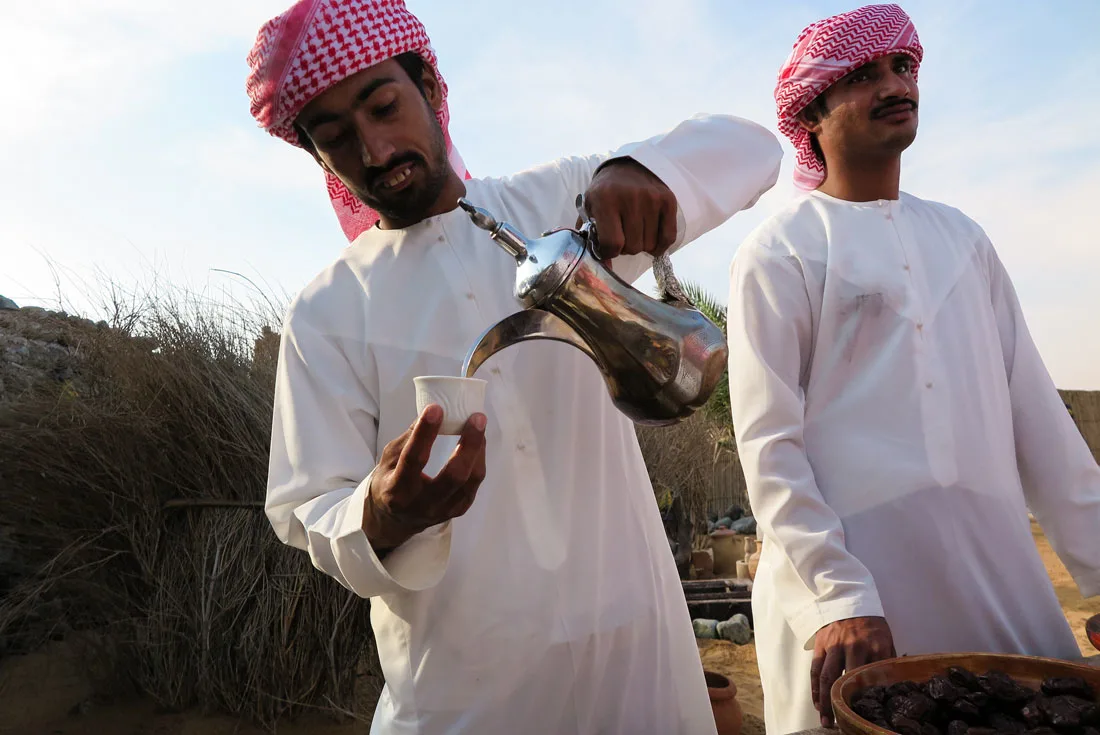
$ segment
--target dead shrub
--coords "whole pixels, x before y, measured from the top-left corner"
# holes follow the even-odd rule
[[[4,654],[26,652],[76,631],[93,632],[98,645],[89,661],[105,685],[130,687],[173,710],[195,707],[237,714],[269,727],[304,710],[317,708],[369,718],[381,682],[366,602],[313,568],[306,554],[278,542],[263,512],[274,381],[274,359],[254,341],[264,321],[250,315],[156,299],[144,302],[142,312],[116,314],[114,329],[73,321],[65,338],[76,359],[67,380],[43,379],[0,410],[0,485],[4,506],[0,530],[10,564],[0,611],[0,645]]]
[[[697,532],[706,530],[706,509],[713,490],[714,467],[718,442],[726,430],[723,426],[701,410],[678,424],[667,427],[637,427],[636,431],[654,491],[663,510],[677,496],[681,497],[685,512]]]

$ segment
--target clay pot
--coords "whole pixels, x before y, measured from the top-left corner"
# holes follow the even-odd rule
[[[762,541],[758,541],[755,549],[748,559],[748,575],[751,580],[754,580],[759,564],[762,546]]]
[[[736,698],[737,689],[735,684],[725,676],[712,671],[704,671],[707,686],[718,735],[739,735],[742,727],[743,715],[740,705]]]
[[[691,559],[692,565],[700,575],[712,575],[714,564],[713,552],[709,549],[704,550],[693,551]]]
[[[720,577],[736,575],[736,561],[743,558],[741,543],[736,532],[719,530],[709,534],[712,544],[711,548],[713,556],[713,573]]]

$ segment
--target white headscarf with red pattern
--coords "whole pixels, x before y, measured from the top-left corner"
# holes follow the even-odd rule
[[[799,189],[810,190],[820,185],[826,175],[824,163],[819,161],[811,146],[810,135],[799,123],[797,117],[814,99],[847,74],[872,60],[892,54],[905,53],[913,59],[912,72],[915,80],[924,53],[913,23],[900,5],[890,4],[866,6],[813,23],[800,33],[788,58],[780,70],[774,94],[777,105],[778,129],[791,140],[796,150],[795,184]]]
[[[408,10],[402,0],[300,0],[288,10],[264,24],[247,59],[250,69],[246,84],[252,115],[271,134],[300,147],[298,136],[293,127],[294,120],[310,100],[347,77],[405,52],[417,52],[435,73],[443,94],[443,104],[436,114],[443,131],[450,163],[461,177],[470,178],[462,160],[450,139],[446,84],[438,70],[438,62],[423,24]],[[334,176],[326,173],[328,193],[344,233],[350,242],[378,221],[378,214],[355,196]]]

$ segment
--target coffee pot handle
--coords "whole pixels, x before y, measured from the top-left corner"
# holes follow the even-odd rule
[[[658,291],[658,299],[663,302],[676,304],[690,308],[695,308],[693,302],[688,298],[674,273],[670,257],[665,255],[653,258],[652,268]],[[584,193],[577,195],[575,202],[578,214],[578,230],[586,240],[593,253],[598,255],[598,239],[595,222],[589,218],[584,206]]]

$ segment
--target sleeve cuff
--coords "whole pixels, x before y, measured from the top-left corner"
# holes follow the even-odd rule
[[[665,184],[675,196],[677,204],[677,229],[675,241],[667,253],[670,254],[682,247],[685,242],[687,231],[687,223],[697,221],[703,217],[680,168],[663,152],[655,145],[648,143],[642,143],[616,156],[619,157],[629,157],[646,168]]]
[[[416,535],[388,554],[384,561],[379,559],[362,528],[362,521],[367,490],[371,478],[369,474],[348,499],[344,516],[337,525],[333,546],[336,563],[349,588],[361,597],[375,596],[389,592],[408,591],[422,591],[438,584],[448,567],[452,527],[451,521],[431,527]]]
[[[640,143],[625,146],[597,167],[596,171],[613,161],[628,158],[643,166],[669,187],[676,197],[677,207],[676,238],[665,254],[670,256],[683,247],[687,240],[687,224],[696,214],[695,210],[698,209],[680,170],[665,154],[652,144]],[[632,284],[653,266],[653,256],[647,252],[631,255],[620,255],[611,261],[611,269],[618,276],[628,283]]]
[[[816,634],[822,628],[837,621],[860,617],[886,617],[876,593],[854,599],[844,599],[812,604],[800,612],[788,622],[798,639],[804,641],[803,650],[813,650]]]

